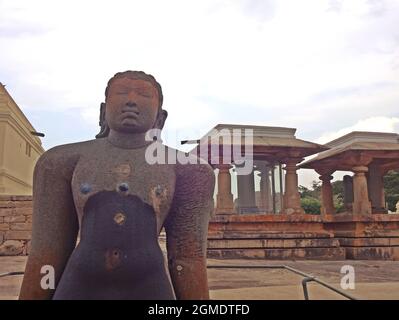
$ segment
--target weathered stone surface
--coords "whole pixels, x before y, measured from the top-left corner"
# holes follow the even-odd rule
[[[346,254],[346,259],[365,260],[390,260],[399,261],[399,247],[348,247],[345,248]]]
[[[284,249],[230,249],[212,250],[208,250],[208,258],[223,259],[258,259],[281,260],[305,260],[309,259],[320,260],[345,260],[345,248],[311,248],[289,249]]]
[[[329,248],[338,247],[341,245],[337,239],[327,239],[255,239],[251,240],[245,239],[225,240],[208,240],[208,249],[219,249],[250,248],[299,248],[316,247]]]
[[[26,254],[29,254],[31,250],[31,240],[28,240],[25,247],[26,247]]]
[[[295,239],[318,238],[316,239],[325,238],[332,238],[334,234],[327,232],[313,232],[315,233],[307,232],[293,232],[259,231],[244,231],[210,231],[208,234],[208,239]]]
[[[30,240],[31,238],[31,231],[7,231],[5,234],[5,239],[8,240]]]
[[[0,217],[12,216],[15,213],[13,208],[0,208]]]
[[[324,220],[318,215],[303,214],[299,215],[267,214],[247,214],[243,215],[235,214],[233,215],[216,215],[212,218],[212,222],[216,223],[219,222],[225,223],[228,222],[242,222],[246,223],[251,222],[289,222],[293,223],[297,222],[301,223],[305,222],[316,223],[320,223]]]
[[[5,231],[9,230],[9,224],[7,223],[3,223],[1,224],[0,225],[0,231]]]
[[[241,215],[219,216],[214,217],[210,223],[208,237],[209,255],[221,258],[225,256],[232,257],[250,258],[255,253],[259,256],[263,256],[258,249],[275,249],[264,254],[267,259],[273,259],[277,258],[284,259],[335,259],[330,255],[337,254],[337,259],[341,259],[347,250],[346,257],[350,259],[394,259],[399,246],[399,216],[382,214],[364,215],[336,214],[323,217],[304,215],[287,216],[281,215]]]
[[[15,215],[11,216],[4,217],[4,222],[10,223],[25,222],[26,220],[26,216],[22,215],[14,216]]]
[[[19,201],[15,202],[15,208],[32,208],[33,206],[31,201]]]
[[[0,196],[0,235],[1,255],[17,255],[26,254],[28,251],[25,244],[27,239],[30,239],[32,226],[31,222],[32,210],[32,197],[26,196]]]
[[[15,208],[15,211],[17,215],[20,215],[31,216],[33,212],[33,208],[23,207],[25,208]]]
[[[10,195],[0,195],[0,202],[3,201],[32,201],[32,196],[28,196]]]
[[[395,237],[389,238],[391,237],[387,237],[385,238],[341,238],[337,239],[340,243],[341,246],[346,247],[366,247],[393,246],[399,246],[399,238]]]
[[[12,240],[8,240],[6,241],[0,245],[0,256],[10,256],[19,255],[23,253],[24,247],[24,242],[20,241]]]
[[[238,259],[242,258],[263,259],[265,258],[265,250],[259,249],[233,250],[235,249],[223,249],[221,250],[208,250],[207,254],[208,258],[223,259]]]
[[[31,231],[32,229],[32,224],[30,223],[14,223],[10,225],[10,229],[13,230],[20,231],[18,230],[25,231]]]
[[[0,210],[4,208],[14,208],[15,206],[15,202],[11,201],[0,200]]]

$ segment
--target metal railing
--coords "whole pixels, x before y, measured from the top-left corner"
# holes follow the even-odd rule
[[[10,272],[4,273],[0,273],[0,278],[3,277],[9,276],[22,275],[24,274],[24,272],[20,272],[18,271],[16,272]]]
[[[305,300],[309,300],[309,294],[307,284],[310,282],[315,282],[343,296],[351,300],[358,300],[354,297],[341,290],[340,290],[325,282],[313,276],[301,271],[286,265],[254,265],[250,266],[236,265],[208,265],[207,268],[212,269],[284,269],[304,277],[301,282],[303,290]]]

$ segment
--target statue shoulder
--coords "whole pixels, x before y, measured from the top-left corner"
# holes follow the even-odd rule
[[[215,184],[215,177],[214,172],[211,166],[207,163],[189,163],[185,164],[177,163],[176,168],[176,173],[177,181],[179,189],[186,189],[186,192],[190,192],[190,190],[195,193],[196,192],[213,195]]]
[[[214,173],[212,168],[207,162],[202,160],[194,154],[184,152],[165,145],[162,145],[165,149],[164,155],[165,159],[161,159],[170,164],[169,153],[173,154],[172,157],[175,168],[176,178],[181,182],[187,181],[191,183],[197,184],[208,185],[213,188],[215,179]]]
[[[35,172],[42,172],[44,171],[58,173],[60,174],[68,172],[74,169],[75,166],[81,156],[89,151],[96,142],[95,140],[91,140],[82,142],[67,144],[56,146],[44,152],[39,158],[36,164],[35,168]]]
[[[183,226],[192,224],[194,220],[198,225],[202,224],[196,219],[205,219],[201,221],[206,221],[213,214],[214,201],[213,199],[215,183],[215,176],[212,167],[207,163],[200,163],[197,157],[198,163],[188,163],[184,164],[178,161],[175,166],[175,171],[176,179],[173,203],[171,209],[173,213],[168,221],[168,226],[179,225]]]

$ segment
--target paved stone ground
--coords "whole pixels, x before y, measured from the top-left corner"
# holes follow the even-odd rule
[[[209,259],[208,264],[239,265],[280,265],[285,264],[312,275],[340,289],[340,279],[344,275],[340,273],[342,265],[352,265],[355,269],[355,276],[356,286],[355,290],[346,290],[349,294],[360,299],[399,299],[399,261],[275,261],[253,260],[219,260]],[[256,270],[252,269],[208,269],[208,276],[212,299],[237,299],[241,300],[250,299],[304,299],[301,283],[302,277],[285,270],[275,269]],[[21,275],[0,278],[0,299],[16,299],[18,294],[22,279]],[[0,273],[12,271],[23,271],[26,263],[26,257],[0,257]],[[309,284],[309,293],[310,299],[346,299],[341,296],[317,284]]]

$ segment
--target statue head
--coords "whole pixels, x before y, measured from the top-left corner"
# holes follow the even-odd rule
[[[117,73],[109,80],[105,92],[105,102],[101,103],[100,120],[101,131],[95,138],[102,138],[108,136],[110,129],[121,132],[128,133],[143,133],[153,128],[162,129],[167,117],[167,111],[162,109],[163,98],[162,89],[160,85],[153,76],[140,71],[127,71]]]

